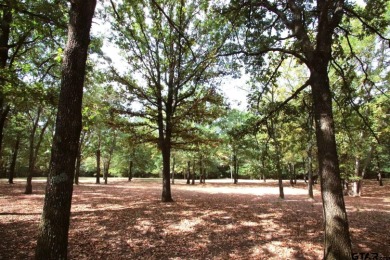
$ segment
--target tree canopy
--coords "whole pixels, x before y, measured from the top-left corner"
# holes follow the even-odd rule
[[[80,19],[82,1],[24,1],[4,0],[0,5],[0,176],[12,178],[20,176],[27,177],[26,193],[32,193],[32,176],[49,176],[46,209],[57,202],[53,187],[66,173],[67,183],[63,187],[69,210],[74,176],[92,176],[99,180],[101,166],[106,185],[110,176],[143,177],[162,177],[162,202],[173,201],[170,180],[175,177],[200,178],[232,178],[236,184],[239,178],[273,178],[279,180],[280,198],[284,198],[282,180],[308,175],[310,197],[312,180],[318,178],[321,186],[325,226],[324,259],[351,259],[350,238],[343,194],[362,195],[361,179],[389,176],[390,94],[389,83],[390,3],[385,0],[346,1],[342,0],[292,1],[253,0],[207,1],[168,0],[112,1],[99,2],[95,13],[95,1],[87,1],[89,22]],[[230,104],[224,93],[233,87],[229,79],[244,76],[240,84],[248,89],[247,108],[239,110]],[[42,227],[39,245],[43,244],[49,231]],[[92,34],[77,20],[92,25]],[[353,182],[353,190],[343,190],[348,182]],[[53,216],[44,213],[45,222]]]

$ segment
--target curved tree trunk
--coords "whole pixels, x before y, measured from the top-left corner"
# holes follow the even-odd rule
[[[90,41],[89,35],[96,3],[96,0],[72,0],[70,6],[70,12],[68,32],[68,40],[63,59],[61,87],[57,116],[55,133],[53,141],[50,167],[42,216],[38,234],[35,259],[67,259],[68,233],[69,227],[75,165],[82,123],[81,108],[88,46]]]

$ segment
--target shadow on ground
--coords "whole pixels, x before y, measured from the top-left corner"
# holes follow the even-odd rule
[[[204,185],[186,185],[179,181],[172,188],[175,203],[160,203],[161,187],[160,182],[145,182],[139,180],[130,183],[126,181],[112,181],[109,185],[86,183],[75,187],[74,192],[69,240],[69,259],[263,259],[322,259],[322,208],[318,191],[314,201],[306,200],[303,182],[294,188],[287,188],[286,200],[279,200],[276,194],[266,194],[276,189],[275,183],[245,183],[237,185],[216,183],[208,183]],[[34,183],[35,194],[30,196],[22,194],[25,185],[20,181],[12,186],[0,181],[0,236],[3,240],[0,244],[0,259],[32,259],[43,199],[44,183]],[[385,255],[390,255],[390,251],[386,247],[390,242],[388,237],[390,210],[386,201],[390,194],[384,189],[373,188],[375,196],[359,198],[346,198],[354,251],[359,252],[379,252]],[[368,191],[375,183],[368,182]]]

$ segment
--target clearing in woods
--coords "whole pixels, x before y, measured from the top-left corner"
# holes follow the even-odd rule
[[[161,189],[161,180],[138,179],[128,182],[124,179],[109,179],[109,185],[94,184],[94,179],[81,179],[81,184],[74,187],[71,223],[69,237],[69,259],[263,259],[321,259],[323,253],[322,210],[320,194],[316,185],[315,200],[308,200],[305,183],[301,181],[293,188],[285,181],[285,200],[278,199],[278,190],[276,181],[248,181],[240,180],[238,185],[232,184],[230,180],[207,180],[206,184],[186,185],[183,180],[175,180],[176,184],[172,186],[173,203],[160,203]],[[45,180],[37,180],[33,182],[34,195],[23,195],[25,179],[17,179],[14,184],[9,186],[3,178],[0,182],[0,259],[33,259],[36,240],[36,235],[43,204]],[[390,256],[390,189],[388,180],[382,188],[374,181],[365,181],[363,190],[364,194],[361,198],[345,197],[354,252],[364,252],[379,253],[384,256]]]

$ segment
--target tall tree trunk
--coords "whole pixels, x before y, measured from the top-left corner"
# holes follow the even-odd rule
[[[341,182],[338,157],[337,153],[333,115],[332,108],[332,100],[327,70],[326,62],[318,62],[318,60],[326,59],[323,52],[318,51],[315,60],[311,69],[311,81],[316,127],[316,136],[318,151],[319,175],[320,177],[324,219],[325,224],[324,259],[351,259],[351,244],[348,221],[345,206]]]
[[[170,149],[169,145],[164,145],[162,150],[163,164],[163,182],[162,201],[165,202],[172,202],[173,200],[171,195],[170,176]]]
[[[364,178],[365,173],[367,169],[367,168],[371,161],[374,148],[375,147],[371,146],[366,158],[364,161],[363,165],[361,165],[361,159],[357,156],[355,159],[355,178],[356,176],[358,180],[355,180],[353,184],[353,196],[361,196],[362,190],[362,182]]]
[[[238,184],[238,162],[236,154],[234,152],[233,159],[233,174],[234,184]]]
[[[266,182],[266,176],[265,172],[266,166],[266,157],[267,156],[263,155],[261,157],[261,162],[262,168],[261,177],[263,180],[263,182]]]
[[[10,47],[9,42],[10,38],[11,26],[13,19],[11,1],[7,0],[4,0],[4,7],[2,8],[3,12],[0,16],[2,18],[0,21],[0,70],[3,70],[7,68],[7,64],[9,59],[9,51]],[[6,82],[1,76],[0,79],[0,171],[1,171],[3,164],[2,154],[3,134],[6,119],[10,110],[10,107],[5,101],[4,87]]]
[[[289,171],[290,175],[290,182],[291,186],[294,186],[296,183],[295,165],[294,163],[289,163],[288,166]]]
[[[3,106],[3,102],[4,101],[0,100],[0,177],[2,172],[4,161],[3,162],[2,150],[3,136],[3,132],[5,124],[6,119],[8,114],[10,110],[10,106],[6,105],[4,109]],[[2,84],[1,81],[0,84]],[[2,95],[1,92],[0,95]],[[0,98],[2,98],[1,96]]]
[[[109,168],[110,170],[111,162],[114,150],[116,146],[116,141],[117,133],[115,130],[113,134],[113,139],[111,144],[110,147],[107,158],[104,161],[104,183],[107,184],[108,182]]]
[[[191,172],[191,162],[189,161],[187,161],[187,167],[186,176],[187,182],[185,183],[190,184]]]
[[[202,183],[203,183],[203,174],[202,176],[203,172],[202,156],[200,156],[199,161],[199,182]]]
[[[63,59],[61,87],[57,116],[55,133],[52,148],[51,161],[41,222],[39,228],[35,258],[40,260],[49,259],[67,259],[68,233],[69,227],[75,163],[82,124],[81,108],[88,46],[90,41],[89,35],[96,3],[96,0],[72,0],[70,6],[70,11],[68,33],[68,40]]]
[[[174,184],[175,180],[175,158],[173,155],[172,162],[172,184]]]
[[[32,192],[32,178],[35,171],[35,167],[39,152],[40,147],[44,137],[44,135],[48,126],[50,122],[50,119],[47,120],[43,126],[38,137],[36,144],[35,143],[35,138],[36,132],[38,128],[38,122],[39,124],[41,117],[42,109],[40,106],[38,109],[37,115],[33,123],[32,131],[31,131],[29,139],[29,164],[27,182],[26,187],[25,194],[31,194]]]
[[[99,148],[96,152],[96,184],[100,184],[101,166],[100,168],[101,155],[100,146],[99,144]]]
[[[32,123],[32,126],[29,138],[29,156],[28,173],[26,186],[24,194],[32,194],[32,178],[34,173],[35,167],[35,157],[34,153],[35,139],[36,132],[40,118],[41,113],[42,111],[42,107],[39,107],[37,113],[37,114]]]
[[[308,181],[308,195],[310,199],[314,199],[313,188],[314,181],[313,180],[313,169],[312,160],[313,156],[312,153],[313,147],[311,143],[309,143],[307,151],[307,163]]]
[[[195,159],[192,163],[192,180],[191,184],[194,185],[195,183],[196,176],[195,165]]]
[[[359,178],[361,178],[361,160],[359,156],[356,156],[355,159],[355,166],[354,177]],[[354,180],[352,186],[352,195],[355,196],[360,196],[360,184],[358,180]]]
[[[276,138],[274,128],[274,124],[275,123],[271,122],[271,131],[272,137],[274,141],[275,148],[276,154],[276,166],[278,181],[279,193],[279,197],[280,199],[284,199],[285,198],[284,194],[283,179],[283,171],[281,163],[281,157],[280,159],[281,153],[280,144]]]
[[[15,146],[14,146],[11,163],[10,168],[9,176],[8,181],[9,184],[13,184],[13,180],[15,171],[16,164],[18,152],[19,151],[20,139],[21,134],[18,134],[16,138]]]
[[[131,158],[129,162],[129,165],[128,174],[129,172],[128,177],[128,181],[131,181],[133,176],[133,161]]]
[[[282,172],[283,171],[281,165],[280,158],[279,149],[277,149],[277,159],[276,163],[277,173],[278,181],[279,193],[279,197],[280,199],[284,199],[285,198],[284,193],[283,183]]]
[[[168,92],[169,100],[163,103],[162,92],[162,88],[161,84],[158,84],[158,96],[157,100],[158,108],[158,115],[157,117],[159,137],[159,147],[161,151],[162,155],[163,164],[162,177],[162,191],[161,202],[171,202],[173,201],[171,193],[170,170],[171,143],[171,122],[170,122],[172,114],[172,91],[171,87],[168,87]],[[165,120],[164,117],[163,105],[164,103],[166,104],[165,115]]]
[[[80,170],[81,166],[81,161],[82,159],[80,147],[79,148],[79,149],[77,153],[76,159],[75,172],[74,183],[77,185],[79,185]]]
[[[383,186],[382,174],[379,172],[377,176],[378,181],[379,185],[379,186]]]
[[[85,138],[87,134],[84,130],[81,135],[78,147],[76,160],[75,171],[74,183],[77,185],[79,184],[80,169],[81,165],[82,155],[82,148],[84,141]]]
[[[108,160],[104,162],[103,165],[104,169],[103,176],[104,180],[104,184],[107,184],[108,182],[108,177],[110,165],[110,163]]]

